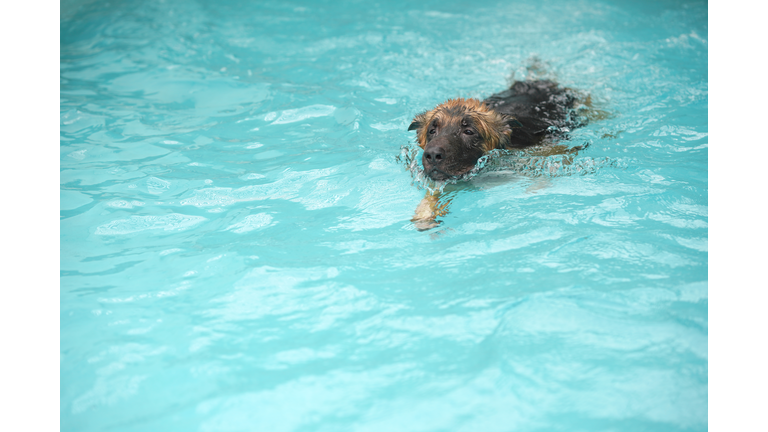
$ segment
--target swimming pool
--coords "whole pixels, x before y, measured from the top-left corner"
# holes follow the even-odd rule
[[[273,5],[241,2],[137,1],[115,3],[81,2],[61,8],[61,323],[61,430],[476,431],[706,430],[708,389],[708,80],[707,2],[544,1],[534,3],[466,2],[288,2]],[[440,227],[420,233],[409,222],[426,186],[406,166],[415,136],[406,130],[414,115],[454,96],[484,98],[505,88],[512,79],[545,77],[588,94],[607,116],[571,133],[570,144],[590,143],[570,168],[551,169],[558,160],[515,164],[513,158],[480,173],[455,192]]]

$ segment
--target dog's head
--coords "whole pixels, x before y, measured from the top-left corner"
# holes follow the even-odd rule
[[[449,100],[429,111],[420,114],[415,117],[408,130],[416,130],[418,145],[425,150],[421,160],[427,175],[434,180],[443,180],[465,174],[473,168],[480,157],[489,151],[498,148],[504,148],[509,143],[513,127],[523,126],[512,117],[498,113],[476,99],[457,98]]]

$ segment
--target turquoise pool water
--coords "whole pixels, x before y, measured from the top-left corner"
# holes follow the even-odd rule
[[[551,1],[535,2],[348,2],[144,1],[62,3],[60,74],[61,294],[60,422],[64,431],[667,431],[708,429],[708,35],[706,2]],[[414,115],[454,96],[488,97],[514,79],[546,77],[590,95],[596,107],[609,115],[571,133],[571,144],[591,144],[566,168],[555,158],[532,160],[504,154],[451,194],[450,210],[438,228],[419,233],[409,221],[427,186],[407,167],[415,136],[406,130]]]

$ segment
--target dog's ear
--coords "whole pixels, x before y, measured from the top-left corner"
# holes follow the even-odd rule
[[[507,115],[502,115],[502,122],[503,126],[499,129],[500,135],[500,140],[499,138],[498,148],[505,149],[510,144],[513,133],[513,128],[522,128],[523,126],[517,119],[511,116]]]
[[[415,130],[417,130],[423,126],[426,116],[426,112],[416,115],[414,118],[408,129],[408,131]]]

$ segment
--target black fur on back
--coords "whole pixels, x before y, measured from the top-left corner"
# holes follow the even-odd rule
[[[515,82],[509,89],[489,97],[483,102],[489,107],[500,113],[510,115],[517,119],[523,127],[514,127],[511,140],[507,148],[523,148],[541,143],[544,138],[550,137],[554,138],[561,137],[569,130],[584,124],[571,120],[571,111],[577,100],[575,93],[567,88],[562,88],[552,81],[546,80]]]

